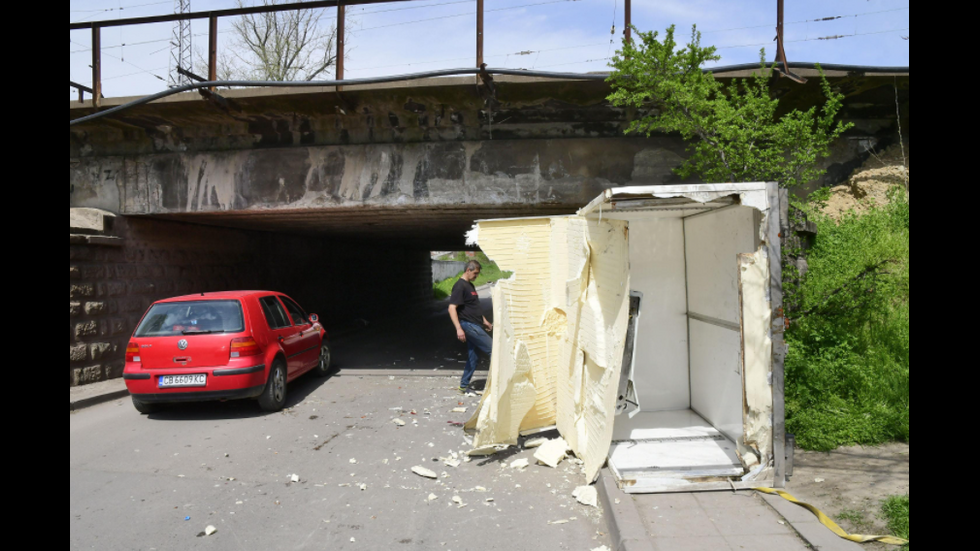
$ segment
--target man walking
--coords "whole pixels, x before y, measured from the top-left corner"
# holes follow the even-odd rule
[[[469,388],[479,360],[478,351],[490,357],[492,353],[492,340],[488,334],[493,328],[489,321],[484,317],[478,293],[473,282],[478,278],[482,270],[482,265],[476,261],[469,261],[466,266],[464,274],[454,285],[450,300],[449,313],[457,332],[458,341],[468,344],[468,358],[460,387],[460,393],[465,393]]]

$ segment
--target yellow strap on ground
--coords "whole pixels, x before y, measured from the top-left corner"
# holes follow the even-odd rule
[[[890,536],[876,536],[854,535],[849,534],[841,528],[831,519],[818,509],[811,505],[800,501],[790,494],[786,492],[769,488],[756,488],[757,491],[768,494],[778,496],[792,503],[805,508],[812,512],[824,526],[828,528],[838,536],[842,538],[853,542],[860,543],[879,542],[891,545],[907,545],[910,541]]]

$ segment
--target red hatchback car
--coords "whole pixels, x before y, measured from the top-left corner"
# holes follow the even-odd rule
[[[288,383],[312,370],[321,376],[329,375],[331,358],[327,335],[316,315],[308,315],[295,301],[280,293],[249,291],[212,293],[168,299],[153,304],[143,317],[127,347],[124,378],[136,409],[143,414],[153,413],[160,404],[171,403],[245,399],[256,399],[263,410],[270,412],[280,411],[285,407]]]

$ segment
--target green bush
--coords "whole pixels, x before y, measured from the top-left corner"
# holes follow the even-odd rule
[[[907,194],[896,190],[889,205],[874,209],[863,215],[848,215],[838,223],[810,208],[811,217],[819,226],[817,241],[809,256],[810,269],[801,283],[790,312],[791,326],[786,335],[790,348],[786,361],[787,428],[802,448],[824,451],[847,445],[873,445],[896,440],[909,441],[909,206]]]
[[[883,515],[885,520],[887,520],[889,529],[892,534],[905,540],[909,540],[909,496],[902,497],[893,497],[887,500],[883,505]],[[907,551],[910,547],[906,545],[903,549]]]
[[[512,272],[504,272],[482,252],[478,252],[474,259],[481,263],[482,267],[481,274],[473,284],[478,287],[504,279],[506,279],[512,276]],[[442,300],[449,297],[455,284],[462,276],[464,272],[461,272],[454,277],[435,283],[433,286],[434,297],[438,300]],[[470,258],[465,256],[466,253],[455,253],[452,257],[460,261],[465,260],[470,260]]]

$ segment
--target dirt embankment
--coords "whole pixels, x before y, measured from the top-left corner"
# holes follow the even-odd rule
[[[904,496],[909,494],[909,444],[894,443],[878,447],[864,448],[860,447],[842,448],[830,453],[808,452],[797,449],[794,475],[787,487],[788,491],[799,499],[815,506],[836,521],[849,533],[865,535],[890,535],[886,521],[882,516],[882,502],[892,496]],[[864,551],[896,551],[896,547],[876,543],[863,546]]]
[[[888,192],[897,185],[909,186],[909,145],[905,144],[904,154],[901,146],[894,146],[879,154],[873,154],[863,166],[855,172],[846,184],[832,188],[824,213],[838,220],[847,212],[854,211],[860,214],[875,206],[885,205],[888,201]]]

